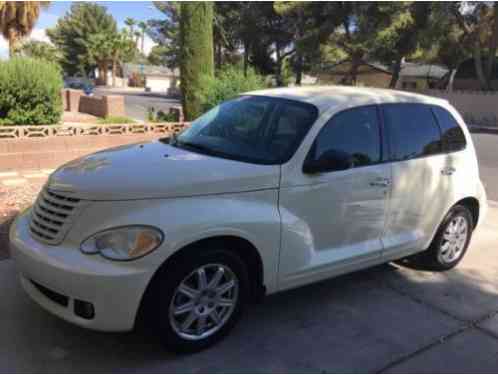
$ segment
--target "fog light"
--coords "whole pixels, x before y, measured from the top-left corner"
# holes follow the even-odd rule
[[[95,314],[94,309],[94,307],[92,303],[75,299],[74,302],[74,313],[79,316],[85,319],[93,319]]]

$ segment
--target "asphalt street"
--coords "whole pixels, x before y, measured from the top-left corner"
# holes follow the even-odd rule
[[[161,110],[168,113],[169,108],[180,105],[180,100],[166,96],[165,94],[127,91],[97,89],[95,91],[95,95],[123,95],[125,99],[126,116],[142,121],[147,121],[147,112],[150,107],[153,107],[156,111]]]

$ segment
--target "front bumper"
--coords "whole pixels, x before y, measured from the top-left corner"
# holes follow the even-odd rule
[[[76,244],[55,246],[46,245],[34,240],[29,232],[29,210],[20,215],[13,224],[10,231],[11,254],[16,263],[22,285],[30,297],[45,309],[67,321],[91,329],[106,331],[125,331],[133,329],[137,312],[143,294],[152,275],[151,271],[133,262],[115,262],[105,259],[98,255],[86,255],[81,253]],[[94,317],[89,320],[75,314],[75,300],[85,301],[92,304],[94,309]],[[67,298],[67,305],[62,304],[55,298],[50,298],[51,294],[45,291],[53,292]]]

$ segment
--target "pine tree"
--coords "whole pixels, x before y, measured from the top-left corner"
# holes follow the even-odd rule
[[[198,94],[200,85],[201,77],[205,75],[210,76],[214,76],[213,37],[213,6],[212,2],[186,2],[181,4],[180,21],[181,45],[181,60],[180,64],[181,76],[182,102],[185,116],[187,120],[192,120],[199,116],[202,112],[200,99]]]

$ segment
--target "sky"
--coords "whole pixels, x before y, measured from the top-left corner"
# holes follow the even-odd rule
[[[116,19],[119,29],[124,27],[124,21],[127,17],[131,17],[139,21],[143,21],[154,18],[162,19],[163,15],[153,6],[152,2],[136,1],[97,1],[98,4],[105,6],[110,14]],[[29,39],[44,41],[49,41],[46,35],[45,30],[56,25],[58,19],[64,16],[71,6],[73,2],[69,1],[52,1],[48,9],[43,9],[35,27]],[[4,39],[0,37],[0,57],[4,57],[8,56],[8,44]],[[146,35],[144,46],[145,51],[147,54],[155,43]]]

